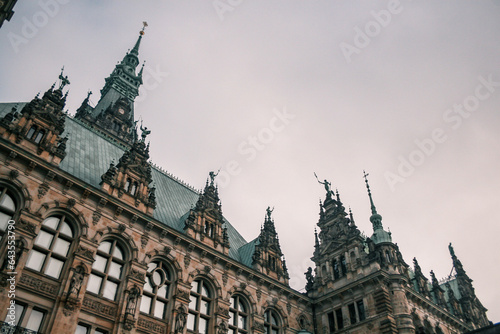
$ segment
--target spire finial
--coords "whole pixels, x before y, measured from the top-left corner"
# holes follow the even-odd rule
[[[376,208],[373,201],[369,185],[367,177],[370,175],[366,173],[364,169],[363,171],[363,176],[365,180],[366,185],[369,197],[371,206],[371,211],[373,215],[376,214],[377,214]]]
[[[140,35],[144,35],[145,33],[144,31],[145,29],[148,25],[146,21],[143,21],[143,27],[140,32]]]
[[[349,215],[352,226],[355,226],[355,223],[352,212],[351,207],[349,207]]]
[[[62,90],[66,85],[70,84],[70,81],[68,80],[68,76],[64,76],[63,73],[64,69],[64,65],[61,70],[61,73],[58,78],[62,81],[60,81],[59,90],[63,91]]]

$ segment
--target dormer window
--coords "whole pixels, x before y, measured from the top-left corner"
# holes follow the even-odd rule
[[[138,186],[137,182],[134,182],[131,187],[130,193],[132,196],[136,196],[135,195],[137,191]]]
[[[125,191],[128,192],[129,192],[131,185],[131,180],[132,179],[128,178],[125,185]]]
[[[45,134],[45,132],[43,129],[41,130],[37,133],[35,138],[34,141],[36,144],[40,143],[40,142]]]
[[[37,127],[36,126],[32,126],[29,130],[26,136],[27,139],[32,139],[37,129]]]
[[[212,238],[214,237],[214,233],[215,229],[214,224],[208,223],[210,222],[205,222],[205,233],[208,237]]]

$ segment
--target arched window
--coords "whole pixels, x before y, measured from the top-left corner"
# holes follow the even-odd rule
[[[100,243],[98,248],[95,260],[92,266],[92,272],[89,278],[87,289],[87,291],[94,293],[111,300],[115,300],[117,292],[123,276],[123,269],[125,262],[124,253],[117,240],[107,240]]]
[[[12,218],[16,211],[16,205],[14,201],[13,197],[10,193],[6,188],[0,188],[0,241],[2,238],[6,231],[7,231],[9,222]]]
[[[193,281],[190,296],[189,311],[187,321],[187,329],[190,331],[202,334],[207,334],[209,329],[209,325],[212,313],[212,305],[213,297],[210,289],[207,283],[202,280],[198,279]]]
[[[279,315],[274,310],[270,309],[269,309],[265,311],[264,317],[264,321],[265,333],[268,334],[279,334],[280,332],[281,327],[281,323]]]
[[[71,248],[72,243],[74,239],[74,233],[72,225],[69,218],[65,215],[57,215],[49,217],[43,221],[41,229],[34,242],[34,245],[27,260],[26,267],[30,268],[55,278],[59,278]]]
[[[166,319],[166,310],[170,293],[170,289],[172,282],[172,278],[169,269],[163,262],[157,261],[153,261],[148,266],[148,271],[146,277],[146,281],[143,290],[143,295],[141,301],[140,311],[161,319]]]
[[[231,334],[244,333],[248,333],[249,324],[248,323],[248,304],[243,297],[239,295],[236,295],[231,298],[231,302],[229,310],[229,333]]]

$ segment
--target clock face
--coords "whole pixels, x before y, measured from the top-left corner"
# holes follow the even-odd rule
[[[119,114],[123,115],[125,113],[124,109],[120,108],[119,107],[118,112]]]

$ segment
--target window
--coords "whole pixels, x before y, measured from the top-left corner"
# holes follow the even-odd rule
[[[27,139],[32,139],[34,135],[37,130],[37,126],[32,126],[29,130],[26,136]]]
[[[248,333],[248,311],[247,304],[241,295],[236,295],[231,298],[231,302],[229,310],[229,329],[228,333],[231,334],[244,333]]]
[[[343,317],[342,310],[340,307],[339,309],[335,310],[335,315],[337,327],[338,330],[343,329],[344,327]]]
[[[208,237],[212,238],[214,237],[214,233],[215,229],[214,224],[212,224],[207,221],[205,223],[205,233]]]
[[[10,192],[5,188],[0,188],[0,241],[3,237],[3,236],[7,230],[9,220],[11,220],[16,211],[16,205]]]
[[[43,129],[41,130],[37,133],[35,138],[34,141],[34,142],[38,144],[42,139],[45,134],[45,132]]]
[[[189,311],[187,321],[187,327],[188,331],[203,334],[207,334],[211,317],[212,300],[213,300],[210,289],[205,281],[201,280],[196,280],[192,283],[192,287],[190,295]]]
[[[134,196],[135,196],[138,186],[138,183],[137,182],[133,182],[130,192],[131,195]]]
[[[281,323],[279,319],[280,319],[278,315],[274,310],[270,309],[265,311],[264,317],[264,321],[265,333],[268,334],[278,334],[280,333],[280,329]]]
[[[52,216],[44,220],[42,224],[41,229],[35,240],[33,248],[30,253],[26,265],[29,268],[40,272],[57,279],[59,278],[71,247],[74,237],[74,233],[70,224],[68,223],[69,219],[64,215]]]
[[[334,314],[333,312],[329,312],[328,315],[328,320],[330,332],[331,333],[335,332],[335,325]]]
[[[339,265],[337,260],[335,258],[332,262],[333,271],[334,275],[334,279],[339,279],[341,276]]]
[[[350,322],[351,324],[355,324],[357,321],[355,305],[354,303],[350,304],[349,303],[348,307]]]
[[[366,316],[364,304],[363,300],[358,300],[356,303],[358,313],[359,321],[362,321],[366,319]]]
[[[92,272],[89,278],[87,289],[87,291],[97,294],[111,300],[115,300],[116,296],[123,274],[123,268],[125,263],[124,252],[116,240],[102,241],[98,248],[95,260],[92,267]]]
[[[140,311],[161,319],[166,319],[166,311],[172,279],[169,271],[167,267],[163,262],[156,261],[150,263],[148,266],[148,270],[143,290],[143,294],[141,301]]]
[[[128,192],[130,191],[131,181],[131,180],[132,179],[128,178],[125,185],[125,191]]]
[[[16,303],[14,312],[9,312],[5,318],[5,322],[1,325],[0,329],[0,333],[24,333],[37,334],[41,331],[46,314],[46,312],[37,308]]]
[[[93,329],[92,326],[85,324],[79,323],[77,326],[75,333],[76,334],[108,334],[108,332],[104,330],[100,329]]]
[[[346,275],[347,273],[347,268],[345,256],[341,256],[340,258],[340,262],[341,266],[342,275]]]

